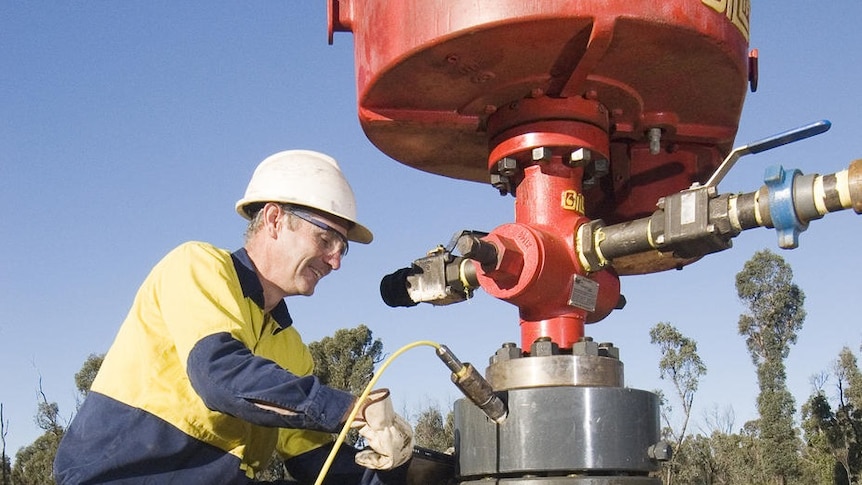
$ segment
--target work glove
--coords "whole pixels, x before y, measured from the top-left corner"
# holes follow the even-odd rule
[[[409,423],[394,412],[389,390],[384,388],[371,392],[350,427],[357,428],[359,433],[365,439],[369,447],[355,454],[356,463],[367,468],[382,470],[387,470],[398,467],[408,461],[412,455],[413,447],[413,431]]]

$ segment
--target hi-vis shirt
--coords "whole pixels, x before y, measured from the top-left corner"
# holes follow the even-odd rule
[[[62,441],[55,460],[55,474],[58,484],[111,483],[245,484],[268,463],[275,448],[294,475],[315,477],[322,459],[308,460],[301,455],[331,442],[352,402],[352,395],[323,385],[311,373],[314,365],[309,351],[294,326],[283,300],[269,313],[263,312],[263,289],[245,250],[231,253],[204,243],[192,242],[179,246],[156,265],[139,290],[132,307],[102,365],[93,385]],[[370,477],[371,473],[351,463],[352,457],[340,461],[357,480],[348,483],[387,483]],[[289,416],[263,409],[254,403],[271,404],[293,411]],[[325,458],[324,452],[305,454]],[[315,470],[301,470],[306,465],[314,465]]]

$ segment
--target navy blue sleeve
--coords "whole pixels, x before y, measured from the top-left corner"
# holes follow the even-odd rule
[[[406,485],[409,465],[410,461],[392,470],[374,470],[365,468],[355,463],[354,457],[358,450],[350,446],[342,444],[324,480],[323,485]],[[284,462],[289,474],[301,483],[314,483],[334,444],[333,442],[290,459]]]
[[[340,428],[342,418],[348,411],[355,400],[351,394],[323,385],[316,376],[299,377],[280,367],[273,361],[253,355],[247,347],[228,333],[224,332],[207,336],[196,343],[188,357],[187,370],[192,386],[211,410],[222,412],[255,424],[265,426],[337,432]],[[254,402],[270,404],[292,411],[293,415],[285,415],[260,408]]]

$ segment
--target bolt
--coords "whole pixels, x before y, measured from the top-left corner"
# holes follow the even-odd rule
[[[508,194],[510,189],[510,183],[508,177],[503,176],[498,174],[491,174],[490,177],[491,185],[499,191],[501,196],[504,196]]]
[[[619,348],[617,348],[610,342],[603,342],[598,344],[598,351],[600,356],[609,357],[619,360]]]
[[[591,152],[587,149],[583,148],[579,148],[571,153],[568,165],[572,167],[576,167],[585,166],[591,161]]]
[[[502,159],[497,162],[497,168],[500,175],[508,177],[515,175],[517,168],[517,161],[513,158],[507,157]]]
[[[580,341],[573,344],[572,349],[572,355],[579,356],[599,356],[599,347],[597,343],[595,343],[591,337],[583,337]]]
[[[552,341],[550,337],[540,337],[531,345],[531,356],[538,357],[550,356],[559,354],[559,346]]]
[[[651,155],[656,155],[660,152],[661,146],[661,140],[662,132],[661,128],[650,128],[648,131],[648,135],[650,151]]]
[[[671,445],[665,441],[660,441],[655,444],[650,446],[648,449],[648,456],[652,459],[658,461],[668,461],[671,459],[673,452]]]
[[[516,344],[512,342],[507,342],[498,350],[492,358],[492,363],[494,362],[507,361],[517,359],[522,357],[522,353],[520,348]]]
[[[537,147],[532,150],[532,160],[536,162],[542,161],[547,162],[551,160],[552,156],[552,152],[549,148],[543,147]]]

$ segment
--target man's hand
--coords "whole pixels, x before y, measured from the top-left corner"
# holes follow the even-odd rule
[[[351,426],[359,429],[359,433],[366,441],[370,448],[356,453],[355,460],[358,464],[367,468],[386,470],[397,467],[408,461],[412,455],[413,445],[413,431],[409,423],[395,413],[393,407],[388,389],[380,389],[372,392],[359,411],[355,420]]]

